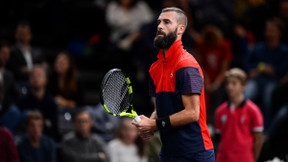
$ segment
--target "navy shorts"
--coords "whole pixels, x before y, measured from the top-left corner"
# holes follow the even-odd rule
[[[200,152],[195,153],[191,153],[188,155],[177,157],[165,157],[161,155],[160,156],[160,162],[215,162],[215,158],[214,149],[210,149],[212,150],[207,150]]]

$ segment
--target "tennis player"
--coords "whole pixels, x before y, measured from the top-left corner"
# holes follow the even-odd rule
[[[163,9],[158,19],[158,24],[156,36],[154,40],[154,45],[160,49],[158,56],[158,60],[151,66],[149,71],[150,75],[149,91],[150,95],[154,97],[155,109],[150,118],[143,115],[140,116],[141,122],[132,122],[138,129],[142,138],[147,140],[152,137],[154,131],[159,130],[162,143],[162,147],[160,157],[161,162],[215,162],[214,150],[207,126],[206,121],[206,112],[204,90],[204,80],[201,68],[193,56],[183,49],[181,38],[187,26],[187,18],[184,12],[178,8],[172,7]]]

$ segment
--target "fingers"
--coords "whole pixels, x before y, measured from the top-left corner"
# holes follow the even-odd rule
[[[146,133],[140,134],[140,137],[144,140],[148,140],[153,137],[154,133],[153,132],[150,132]]]

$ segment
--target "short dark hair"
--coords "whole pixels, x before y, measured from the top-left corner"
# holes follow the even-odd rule
[[[76,122],[76,118],[79,117],[77,116],[83,113],[87,113],[90,117],[92,121],[92,117],[89,111],[88,111],[84,108],[79,108],[79,109],[75,111],[72,117],[72,121],[75,122]]]
[[[183,25],[185,25],[185,29],[187,27],[188,21],[186,13],[181,9],[176,7],[169,7],[162,9],[161,13],[166,12],[174,11],[175,12],[178,14],[178,19],[177,17],[178,22],[181,22],[182,23],[181,21],[183,21]]]
[[[31,120],[41,120],[43,123],[44,118],[43,120],[43,116],[39,110],[30,110],[27,115],[26,118],[26,125],[28,125]]]

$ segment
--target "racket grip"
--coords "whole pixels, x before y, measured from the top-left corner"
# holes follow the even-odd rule
[[[141,121],[141,119],[138,115],[133,119],[137,122]]]

